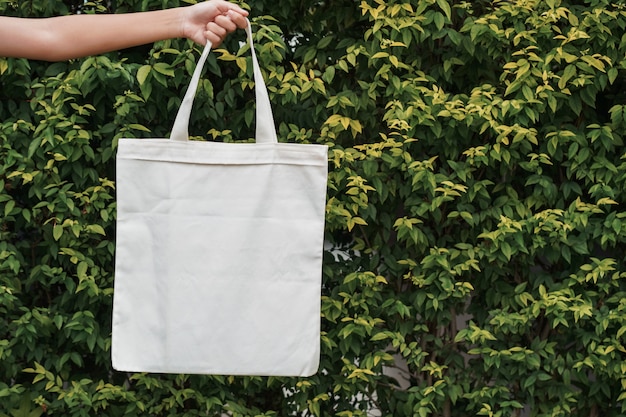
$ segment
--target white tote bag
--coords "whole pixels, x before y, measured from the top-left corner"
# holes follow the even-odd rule
[[[256,143],[220,143],[188,140],[188,121],[201,70],[211,48],[208,44],[199,61],[175,121],[170,139],[120,139],[117,153],[117,223],[112,345],[112,364],[118,371],[242,375],[309,376],[318,370],[320,349],[320,297],[327,168],[327,146],[278,142],[268,95],[253,48],[251,28],[247,30],[253,62],[257,105],[256,118]]]

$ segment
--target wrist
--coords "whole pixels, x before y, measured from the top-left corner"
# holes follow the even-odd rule
[[[177,37],[190,39],[192,29],[190,23],[190,15],[191,17],[190,9],[190,5],[185,7],[178,7],[172,10],[176,10],[177,32],[175,35]]]

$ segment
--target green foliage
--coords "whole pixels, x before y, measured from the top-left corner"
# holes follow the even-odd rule
[[[220,416],[365,416],[374,409],[382,416],[620,416],[626,414],[626,211],[626,158],[622,134],[626,126],[626,8],[618,1],[384,1],[380,0],[311,2],[258,0],[250,3],[259,57],[271,96],[281,141],[329,144],[330,162],[326,232],[333,249],[327,252],[323,271],[321,372],[307,379],[131,374],[112,372],[109,359],[113,281],[115,201],[114,160],[118,137],[166,137],[199,50],[185,40],[173,40],[95,57],[53,64],[0,57],[0,416]],[[239,32],[211,55],[189,129],[195,136],[219,140],[247,140],[253,135],[254,107],[250,66]],[[110,2],[0,2],[1,14],[40,16],[77,12],[124,12],[177,6],[177,1]]]

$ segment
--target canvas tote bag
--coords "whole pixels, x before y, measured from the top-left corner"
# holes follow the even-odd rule
[[[255,78],[256,110],[256,143],[221,143],[188,140],[188,121],[200,74],[210,49],[208,44],[198,63],[174,124],[170,139],[120,139],[117,152],[117,221],[112,346],[112,366],[119,371],[240,375],[310,376],[318,370],[320,343],[320,293],[327,169],[327,146],[321,145],[278,143],[269,98],[253,47],[251,28],[247,29]]]

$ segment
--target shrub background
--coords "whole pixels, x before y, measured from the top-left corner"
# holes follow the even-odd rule
[[[626,126],[626,6],[620,1],[445,1],[330,0],[323,2],[258,0],[250,4],[258,54],[272,98],[280,140],[330,145],[326,239],[334,245],[326,254],[323,279],[321,372],[307,379],[212,376],[129,374],[114,372],[109,364],[115,228],[115,147],[119,137],[166,137],[200,49],[181,39],[57,64],[0,57],[0,417],[65,416],[289,416],[476,416],[623,416],[626,412],[626,257],[626,158],[622,134]],[[199,91],[190,131],[199,137],[230,141],[252,137],[254,109],[251,76],[242,30],[211,55],[207,72]],[[75,13],[128,12],[184,5],[177,1],[35,1],[0,1],[1,14],[34,17]]]

